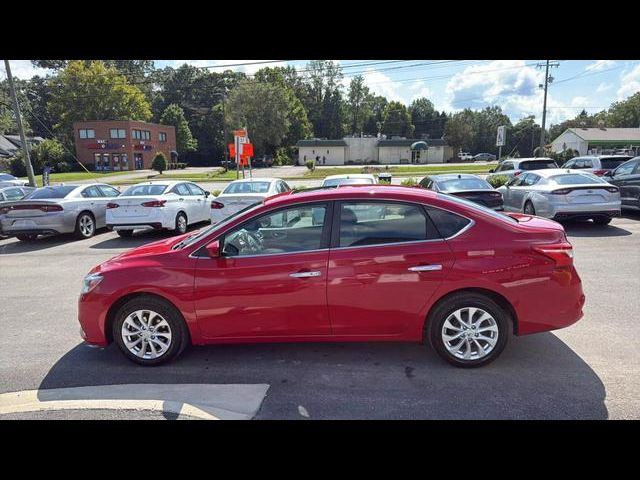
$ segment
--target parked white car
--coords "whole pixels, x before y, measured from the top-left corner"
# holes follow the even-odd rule
[[[238,211],[263,200],[268,197],[291,190],[288,184],[282,180],[277,178],[260,178],[258,179],[247,179],[232,181],[219,196],[215,198],[211,204],[210,217],[212,223],[217,223],[225,219]]]
[[[0,187],[19,186],[29,186],[29,183],[23,180],[21,180],[14,176],[10,174],[6,173],[0,173]]]
[[[106,217],[107,227],[116,231],[122,237],[130,237],[134,230],[165,229],[173,230],[177,234],[185,233],[189,225],[209,220],[211,205],[210,194],[192,182],[170,181],[159,181],[155,182],[147,182],[134,185],[123,191],[117,199],[107,204]]]
[[[457,155],[458,159],[461,161],[469,161],[474,159],[474,157],[471,153],[467,152],[459,152]]]
[[[377,184],[378,182],[377,178],[371,174],[346,174],[342,175],[335,175],[327,176],[324,180],[321,186],[324,187],[331,187],[343,185],[358,185]]]

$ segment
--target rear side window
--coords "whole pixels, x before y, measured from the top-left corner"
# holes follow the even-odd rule
[[[82,191],[82,196],[85,198],[97,198],[102,197],[102,195],[99,190],[96,186],[92,186],[87,188]]]
[[[437,230],[442,238],[448,238],[457,234],[470,223],[470,220],[466,218],[450,212],[434,207],[427,207],[427,211]]]
[[[339,247],[378,245],[393,243],[418,241],[439,238],[436,231],[432,227],[420,205],[398,203],[394,202],[346,202],[341,204],[339,223]]]
[[[52,187],[45,187],[39,188],[28,195],[25,199],[59,199],[64,198],[70,193],[78,187],[75,186],[56,186]]]
[[[120,192],[116,188],[108,186],[100,185],[98,187],[102,193],[105,197],[115,197],[120,195]]]
[[[13,189],[8,189],[4,190],[4,197],[8,200],[17,200],[23,197],[25,195],[24,194],[21,189],[17,188]]]

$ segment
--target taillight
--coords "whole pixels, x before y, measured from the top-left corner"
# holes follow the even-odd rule
[[[500,197],[503,195],[499,192],[493,192],[489,194],[491,195],[489,196],[496,197]]]
[[[564,189],[560,189],[551,191],[550,193],[556,195],[565,195],[571,192],[572,190],[573,189],[565,188]]]
[[[44,212],[50,212],[63,211],[63,210],[62,206],[58,205],[44,205],[40,207],[40,210]]]
[[[596,170],[592,171],[592,173],[598,176],[602,176],[609,170],[603,169],[599,169],[601,170]]]
[[[109,209],[119,208],[119,204],[110,202],[106,204],[106,208]]]
[[[152,200],[154,201],[144,202],[141,205],[144,207],[162,207],[165,205],[166,201],[167,200]]]
[[[211,205],[211,209],[220,209],[224,208],[224,204],[220,202],[216,201],[212,201]]]
[[[538,246],[534,247],[533,250],[555,261],[557,267],[570,267],[573,263],[573,249],[571,244],[567,242]]]
[[[620,190],[616,187],[608,187],[605,189],[609,192],[614,193],[618,193],[619,191]]]
[[[513,175],[516,176],[520,175],[522,172],[523,171],[515,171]]]

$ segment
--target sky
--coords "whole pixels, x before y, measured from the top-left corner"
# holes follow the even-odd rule
[[[437,110],[453,112],[466,108],[478,109],[498,105],[515,122],[528,115],[534,115],[540,124],[543,107],[543,91],[539,86],[544,80],[544,69],[536,67],[544,60],[337,60],[343,68],[345,88],[353,76],[362,74],[368,87],[373,92],[408,105],[416,98],[427,97],[433,102]],[[607,108],[613,102],[624,99],[640,90],[640,60],[558,60],[558,66],[549,70],[554,79],[549,88],[547,103],[547,126],[574,117],[583,109],[592,114]],[[263,67],[292,65],[303,70],[308,60],[288,61],[244,60],[155,60],[155,66],[160,69],[166,66],[177,67],[185,63],[215,71],[223,71],[227,65],[235,65],[227,68],[251,74]],[[46,70],[34,68],[28,60],[11,60],[11,66],[14,77],[23,78],[47,74]],[[0,67],[0,79],[4,77],[4,70]]]

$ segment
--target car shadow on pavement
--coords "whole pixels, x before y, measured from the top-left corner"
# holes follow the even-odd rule
[[[15,237],[9,237],[6,243],[0,244],[0,255],[5,254],[15,254],[33,252],[55,247],[68,243],[84,241],[75,237],[73,234],[61,234],[59,235],[52,235],[42,236],[35,240],[24,242],[19,240]],[[107,233],[107,229],[100,229],[95,232],[96,237],[102,234]]]
[[[149,243],[170,238],[176,236],[174,232],[167,230],[154,230],[150,231],[143,231],[135,232],[131,237],[127,238],[116,236],[90,246],[91,249],[103,249],[126,248],[134,248]],[[191,233],[203,228],[207,228],[209,224],[200,223],[192,225],[188,228],[187,232]]]
[[[125,359],[114,345],[102,350],[79,345],[63,356],[50,370],[38,388],[43,389],[97,385],[132,384],[142,383],[270,384],[269,390],[256,419],[368,419],[606,419],[605,388],[598,375],[570,348],[551,332],[512,339],[500,358],[491,364],[479,369],[457,369],[441,361],[432,350],[419,344],[399,343],[307,343],[285,344],[221,345],[188,348],[175,362],[152,368],[138,366]]]
[[[630,231],[620,227],[611,225],[597,225],[590,222],[574,222],[570,223],[564,223],[563,225],[568,236],[583,237],[616,237],[633,235]]]

